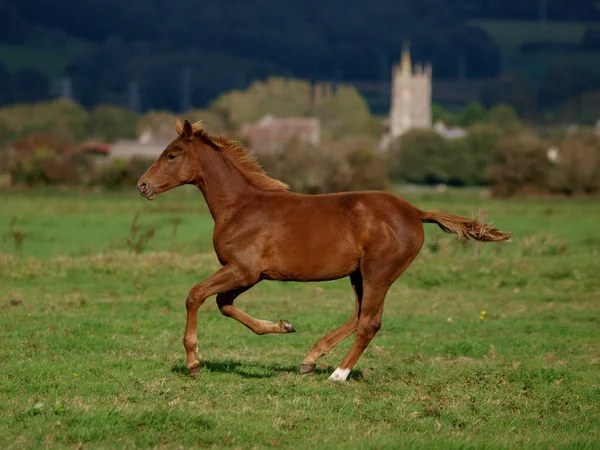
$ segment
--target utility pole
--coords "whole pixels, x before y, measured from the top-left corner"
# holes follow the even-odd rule
[[[139,83],[135,80],[131,80],[129,84],[129,93],[128,108],[132,111],[139,113],[141,112],[141,105],[139,89]]]
[[[73,100],[72,89],[72,87],[70,77],[66,76],[61,79],[60,94],[61,99],[69,100],[69,101]]]

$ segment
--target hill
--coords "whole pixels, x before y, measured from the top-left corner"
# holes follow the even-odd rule
[[[250,4],[241,0],[195,2],[191,0],[182,0],[175,5],[165,0],[120,2],[116,0],[70,2],[66,0],[24,0],[18,3],[0,5],[0,104],[47,98],[57,93],[61,76],[69,76],[75,97],[87,107],[102,103],[122,104],[136,109],[165,108],[176,110],[205,105],[223,91],[245,87],[254,80],[269,75],[282,75],[315,80],[388,82],[392,65],[398,58],[402,43],[409,39],[414,60],[433,62],[435,79],[488,79],[518,69],[534,84],[542,83],[554,67],[569,63],[586,69],[594,78],[593,88],[600,87],[596,60],[600,61],[599,16],[593,2],[580,0],[546,2],[525,6],[515,0],[504,2],[501,6],[466,0],[419,0],[348,3],[339,0],[294,2],[290,0],[263,0]],[[575,88],[567,97],[581,93]]]

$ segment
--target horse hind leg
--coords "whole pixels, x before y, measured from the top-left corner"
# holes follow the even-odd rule
[[[242,293],[249,289],[247,288],[224,292],[217,295],[217,304],[221,313],[225,316],[236,320],[244,325],[258,335],[269,334],[283,334],[295,332],[295,330],[290,322],[286,320],[281,320],[275,323],[265,320],[257,319],[240,310],[233,305],[234,300]]]
[[[310,373],[315,369],[317,359],[327,354],[333,348],[355,332],[358,324],[358,318],[363,295],[363,288],[362,277],[359,270],[350,275],[350,278],[355,295],[356,304],[355,311],[352,317],[342,325],[330,333],[324,336],[318,340],[312,349],[302,362],[300,368],[300,374],[305,374]]]
[[[410,265],[418,253],[421,244],[416,244],[398,257],[394,258],[396,262],[401,261],[401,264],[394,264],[393,260],[386,265],[379,259],[364,259],[361,268],[362,273],[368,273],[369,277],[364,280],[363,287],[364,291],[357,324],[355,341],[350,350],[342,362],[335,370],[329,379],[335,381],[345,381],[350,372],[381,327],[384,301],[390,286]]]
[[[329,379],[335,381],[345,381],[350,372],[381,327],[381,320],[383,312],[383,303],[389,286],[379,286],[365,285],[365,290],[357,325],[355,341],[350,350],[342,362],[335,370]]]

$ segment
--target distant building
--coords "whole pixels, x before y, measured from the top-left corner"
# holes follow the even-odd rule
[[[158,117],[155,118],[152,124],[144,128],[139,134],[138,139],[121,139],[111,144],[109,159],[118,159],[129,160],[133,158],[152,160],[156,159],[172,141],[176,136],[173,120],[166,120],[168,116]]]
[[[380,149],[386,149],[392,140],[412,129],[430,129],[432,125],[431,113],[432,95],[432,66],[419,64],[412,65],[409,45],[405,44],[402,53],[400,63],[392,67],[392,76],[391,103],[389,120],[384,122],[384,135],[379,145]]]
[[[246,138],[252,150],[258,153],[282,150],[286,142],[294,138],[316,145],[321,142],[320,121],[316,118],[289,117],[283,118],[276,118],[267,114],[259,121],[253,124],[245,124],[241,130],[242,135]]]
[[[119,140],[111,145],[109,159],[118,159],[129,160],[133,158],[138,158],[152,160],[156,159],[170,143],[172,141],[162,140]]]
[[[459,127],[446,126],[443,121],[436,121],[433,127],[434,131],[435,131],[442,136],[447,139],[455,139],[463,137],[468,133],[465,130]]]
[[[431,117],[432,68],[430,64],[424,65],[416,64],[413,71],[409,46],[405,44],[399,65],[394,65],[392,71],[392,95],[390,115],[390,132],[393,139],[413,128],[431,128]]]

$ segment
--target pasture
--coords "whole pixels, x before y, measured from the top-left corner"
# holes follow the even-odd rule
[[[600,232],[600,201],[585,199],[491,200],[476,191],[400,194],[422,209],[439,209],[470,216],[482,207],[498,228],[515,233],[511,243],[462,245],[433,225],[425,225],[427,238],[421,254],[387,294],[382,328],[344,384],[326,380],[350,347],[352,336],[319,361],[315,374],[298,375],[299,364],[317,339],[346,320],[354,309],[353,295],[348,279],[324,283],[262,283],[240,296],[235,305],[259,319],[288,319],[297,330],[295,334],[256,336],[240,324],[220,315],[213,299],[207,301],[199,313],[199,348],[204,364],[197,378],[187,377],[182,340],[185,323],[185,299],[190,288],[217,269],[218,263],[212,251],[212,221],[199,191],[180,188],[148,202],[132,191],[116,194],[63,191],[0,192],[0,447],[5,448],[41,447],[92,448],[186,448],[202,446],[245,448],[279,447],[284,448],[597,448],[600,443]]]

